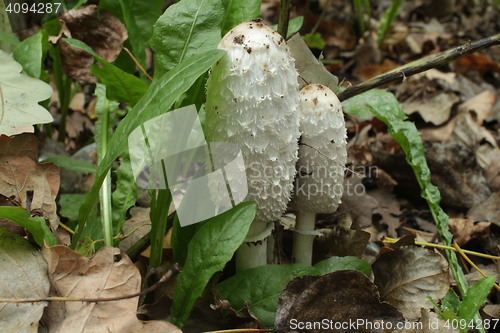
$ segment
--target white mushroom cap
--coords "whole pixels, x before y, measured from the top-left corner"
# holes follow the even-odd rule
[[[298,74],[295,68],[294,61],[283,38],[271,28],[260,22],[245,22],[240,24],[225,35],[219,44],[219,48],[227,51],[226,55],[214,65],[207,83],[207,94],[205,131],[208,142],[227,142],[236,143],[241,150],[245,163],[249,195],[246,199],[256,201],[259,205],[255,221],[273,221],[279,218],[285,210],[290,199],[295,173],[295,164],[297,160],[299,130],[297,110],[298,106]]]
[[[299,113],[300,129],[302,133],[301,143],[299,147],[299,160],[297,164],[297,175],[294,193],[293,204],[299,211],[315,213],[330,213],[336,211],[341,201],[343,189],[344,168],[347,156],[346,147],[346,128],[341,103],[335,94],[328,87],[318,84],[312,84],[303,88],[300,92],[300,104]]]

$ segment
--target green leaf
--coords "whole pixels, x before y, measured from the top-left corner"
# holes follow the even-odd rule
[[[299,31],[302,26],[304,19],[304,17],[303,16],[299,16],[290,20],[289,22],[287,34],[287,38],[291,36],[293,34]],[[278,24],[276,24],[272,26],[275,31],[276,29],[276,32],[278,28]]]
[[[222,270],[227,262],[232,258],[233,254],[243,242],[247,234],[256,212],[256,204],[253,202],[243,202],[232,209],[222,214],[210,219],[203,225],[192,239],[188,247],[188,253],[185,266],[176,281],[177,285],[171,310],[171,322],[179,327],[184,325],[191,311],[196,299],[202,295],[203,290],[214,273]]]
[[[13,45],[20,43],[16,36],[13,34],[8,14],[6,11],[5,2],[2,0],[0,3],[0,49],[6,52],[10,53],[14,49]]]
[[[42,30],[37,33],[29,37],[20,43],[13,52],[13,58],[23,66],[23,73],[35,78],[40,78],[42,71],[42,62],[45,54],[48,49],[48,34],[46,30]]]
[[[19,127],[37,124],[49,123],[53,121],[51,114],[44,108],[37,103],[47,99],[52,95],[52,88],[44,82],[20,73],[23,67],[6,53],[0,50],[0,113],[2,116],[2,120],[0,124],[0,134],[12,135],[12,127]]]
[[[119,124],[114,134],[109,143],[109,148],[107,154],[101,162],[98,167],[94,184],[87,198],[81,207],[79,217],[79,227],[73,238],[76,242],[79,238],[80,234],[85,227],[85,223],[96,200],[102,183],[107,172],[110,168],[114,160],[124,152],[128,145],[127,138],[133,130],[145,122],[170,110],[175,101],[204,73],[217,61],[224,55],[224,51],[218,50],[213,50],[188,59],[169,72],[159,78],[154,80],[146,93],[141,99]]]
[[[361,117],[368,117],[370,118],[376,116],[372,110],[375,109],[380,111],[378,112],[384,114],[386,118],[389,117],[394,120],[398,119],[402,120],[407,119],[399,103],[391,93],[385,90],[379,89],[373,89],[364,93],[357,95],[346,100],[342,103],[345,112],[349,114]]]
[[[129,40],[135,55],[141,65],[145,66],[146,50],[149,46],[149,40],[152,34],[154,24],[162,13],[164,2],[163,0],[151,0],[147,1],[141,0],[120,0],[120,2],[123,14],[123,20],[127,28],[129,35]]]
[[[66,156],[53,156],[47,158],[42,161],[42,163],[51,162],[57,165],[58,167],[77,172],[84,173],[95,173],[97,169],[97,166],[91,163],[74,159],[74,158]]]
[[[96,76],[107,88],[107,98],[111,100],[123,102],[129,104],[130,106],[134,106],[140,98],[144,95],[148,88],[148,86],[144,81],[137,77],[124,71],[103,59],[96,59],[104,68],[100,68],[94,64],[93,64],[91,69],[92,75]]]
[[[216,48],[221,36],[221,22],[224,14],[224,10],[220,0],[182,0],[170,6],[154,25],[153,32],[150,42],[152,49],[156,52],[155,77],[162,75],[167,71],[173,68],[185,60],[197,55],[200,55]]]
[[[303,38],[307,45],[311,48],[322,50],[326,47],[326,43],[321,34],[317,32],[313,33],[309,33],[304,35]]]
[[[250,21],[259,17],[262,0],[222,0],[225,11],[224,17],[222,23],[222,35],[225,35],[227,32],[240,23]]]
[[[450,288],[444,298],[441,300],[442,308],[445,307],[454,311],[454,312],[458,312],[458,308],[460,304],[460,299],[459,297],[452,288]]]
[[[194,224],[181,227],[178,217],[176,215],[173,222],[172,231],[171,241],[173,252],[175,262],[184,267],[188,252],[188,246],[192,238],[196,233],[199,228],[201,223]]]
[[[223,298],[228,300],[233,308],[239,311],[247,305],[253,314],[268,327],[272,327],[274,323],[280,295],[288,282],[297,277],[308,275],[320,275],[318,269],[304,264],[288,264],[284,265],[267,265],[243,271],[224,281],[218,285],[219,292]]]
[[[29,231],[32,235],[35,241],[39,246],[43,246],[45,240],[48,246],[54,246],[58,244],[55,237],[48,227],[44,218],[40,217],[31,217],[28,211],[18,206],[0,206],[0,218],[6,219],[23,227]]]
[[[73,222],[76,222],[78,219],[78,211],[81,205],[86,198],[86,194],[60,194],[59,197],[58,204],[60,207],[59,211],[59,215],[68,219]]]
[[[388,9],[384,12],[383,16],[380,21],[380,24],[377,35],[378,33],[377,41],[379,46],[381,45],[385,38],[389,29],[393,23],[401,8],[403,0],[393,0],[391,4]]]
[[[116,186],[115,190],[112,194],[112,212],[113,230],[115,235],[121,233],[124,222],[125,224],[127,210],[134,205],[137,199],[137,186],[133,174],[129,155],[125,154],[120,162],[120,166],[114,173],[116,177]]]
[[[339,270],[357,270],[369,277],[370,276],[371,268],[369,264],[365,261],[357,257],[351,256],[347,256],[343,257],[331,257],[315,264],[314,267],[318,269],[321,275],[333,272]]]
[[[467,290],[467,292],[458,308],[458,314],[460,319],[464,319],[468,322],[473,319],[475,315],[481,306],[486,302],[486,298],[489,293],[495,282],[495,276],[489,276],[479,280]]]
[[[86,51],[93,55],[97,62],[101,64],[103,68],[100,68],[94,64],[92,66],[92,75],[98,77],[103,84],[107,86],[107,99],[128,103],[132,106],[136,104],[139,99],[143,97],[149,86],[143,81],[137,77],[122,70],[100,57],[87,45],[79,40],[68,38],[64,38],[65,41],[72,46]]]

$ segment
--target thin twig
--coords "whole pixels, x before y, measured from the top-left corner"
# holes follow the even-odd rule
[[[465,250],[462,250],[456,242],[453,245],[453,246],[460,255],[473,267],[484,277],[488,277],[480,268],[471,261],[465,253]],[[494,283],[494,287],[499,291],[500,291],[500,286],[496,283]]]
[[[339,100],[342,101],[377,87],[394,82],[402,82],[406,78],[410,76],[448,63],[458,58],[495,45],[500,45],[500,33],[471,43],[465,44],[457,47],[434,55],[428,56],[397,68],[389,72],[382,74],[364,82],[350,87],[346,89],[338,95]]]
[[[122,48],[128,53],[128,54],[141,71],[142,71],[149,80],[153,80],[153,79],[145,70],[140,64],[131,52],[125,47]]]
[[[417,245],[436,248],[454,251],[459,252],[455,247],[438,244],[423,242],[415,241],[416,246]],[[478,252],[461,249],[462,252],[467,254],[485,258],[493,260],[500,260],[500,257],[481,253]],[[389,243],[393,244],[397,242],[399,240],[397,239],[390,238],[385,236],[382,240],[383,243]]]
[[[169,280],[173,276],[179,273],[179,269],[176,264],[168,271],[162,277],[162,278],[150,287],[140,292],[134,293],[129,295],[112,297],[104,298],[82,298],[60,297],[45,297],[41,298],[21,299],[0,299],[0,303],[25,303],[48,302],[84,302],[93,303],[115,301],[137,297],[151,292],[155,290],[163,283]]]

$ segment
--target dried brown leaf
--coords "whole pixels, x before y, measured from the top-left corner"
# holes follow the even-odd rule
[[[449,221],[449,227],[454,236],[454,240],[461,246],[473,239],[483,239],[488,237],[490,230],[490,222],[476,221],[472,219],[450,218]]]
[[[371,323],[381,321],[394,323],[404,321],[403,317],[399,311],[391,305],[381,301],[376,287],[365,275],[358,271],[344,270],[320,276],[307,276],[296,278],[289,283],[281,295],[275,321],[275,328],[282,328],[284,332],[323,332],[327,331],[344,332],[353,332],[353,327],[336,329],[336,326],[329,330],[315,328],[295,330],[292,325],[292,319],[298,322],[320,322],[325,318],[334,323],[356,322],[361,319]],[[363,326],[357,326],[355,332],[373,332],[377,331]]]
[[[70,10],[61,15],[59,18],[63,28],[63,34],[67,37],[77,39],[82,41],[92,48],[99,56],[110,62],[115,60],[121,52],[123,46],[123,42],[129,37],[125,27],[118,18],[105,11],[98,12],[97,5],[90,5],[74,10]],[[93,56],[83,50],[74,48],[64,41],[59,39],[61,56],[63,62],[63,66],[66,72],[71,78],[80,83],[93,83],[97,82],[96,78],[91,76],[90,66],[93,62]]]
[[[6,155],[0,157],[0,190],[1,194],[7,197],[12,197],[19,202],[22,207],[26,209],[28,201],[30,210],[40,209],[45,217],[49,219],[51,227],[55,230],[59,224],[59,220],[56,211],[57,207],[55,201],[59,188],[60,183],[58,167],[51,163],[38,164],[28,156],[18,156]],[[28,199],[27,192],[33,190],[33,197],[31,201]]]
[[[64,246],[56,246],[49,248],[43,248],[42,253],[48,263],[48,268],[51,285],[51,296],[58,296],[76,298],[104,298],[125,296],[137,293],[140,289],[141,277],[137,268],[126,255],[116,248],[103,247],[91,258],[84,257]],[[166,322],[141,322],[136,315],[138,297],[109,302],[53,302],[48,306],[44,315],[44,319],[49,332],[158,332],[181,333],[181,331],[173,325]]]
[[[385,253],[378,258],[372,265],[372,270],[375,277],[374,283],[378,286],[381,297],[381,299],[397,307],[408,320],[417,320],[420,316],[420,308],[433,308],[433,306],[426,297],[430,296],[433,299],[438,300],[444,297],[450,286],[448,270],[448,265],[445,259],[439,254],[427,249],[418,247],[401,247],[393,251]]]
[[[5,228],[0,228],[0,265],[1,279],[0,298],[12,299],[35,298],[48,297],[50,284],[47,274],[47,264],[40,253],[25,239],[17,235],[11,234]],[[47,305],[46,301],[36,303],[0,303],[0,330],[3,332],[37,332],[40,318],[42,317],[43,310]]]

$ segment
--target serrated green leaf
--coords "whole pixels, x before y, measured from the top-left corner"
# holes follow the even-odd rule
[[[44,82],[20,73],[23,67],[6,53],[0,50],[0,134],[11,135],[13,127],[32,126],[30,125],[49,123],[53,121],[51,114],[44,108],[37,103],[48,99],[52,94],[52,88]]]
[[[63,168],[69,170],[82,173],[95,173],[97,169],[97,166],[91,163],[74,159],[74,158],[66,156],[53,156],[45,159],[40,163],[50,162],[56,164],[59,168]]]
[[[479,280],[467,290],[467,292],[458,308],[458,315],[460,319],[464,319],[468,322],[473,319],[475,315],[481,306],[486,302],[486,298],[489,293],[495,282],[495,276],[489,276]]]
[[[445,296],[441,301],[442,307],[445,307],[454,311],[454,312],[458,312],[458,308],[460,304],[460,299],[459,297],[452,288],[450,288]]]
[[[308,275],[320,275],[319,269],[303,264],[287,264],[285,265],[268,265],[254,268],[243,271],[224,281],[218,285],[219,292],[223,298],[229,301],[231,307],[239,311],[247,305],[254,315],[267,326],[272,327],[274,323],[280,295],[288,282],[297,277]]]
[[[225,35],[227,32],[240,23],[250,21],[259,17],[262,0],[223,0],[223,3],[225,11],[224,18],[222,22],[222,35]]]
[[[351,256],[347,256],[343,257],[331,257],[315,264],[314,267],[317,268],[322,275],[333,272],[339,270],[357,270],[369,277],[370,276],[371,268],[369,264],[365,261],[357,257]]]
[[[40,30],[39,32],[23,40],[16,48],[13,53],[13,58],[23,66],[23,73],[35,78],[40,78],[42,71],[42,62],[48,47],[48,33],[44,30]]]
[[[39,246],[43,246],[45,240],[48,246],[53,246],[58,244],[55,237],[48,227],[44,218],[40,217],[31,217],[27,211],[21,207],[17,206],[0,206],[0,218],[4,218],[21,226],[28,230],[32,235],[34,240]]]
[[[204,289],[213,274],[223,269],[226,264],[232,257],[234,253],[243,242],[247,234],[256,212],[256,204],[253,202],[243,202],[232,209],[210,219],[201,227],[189,243],[186,263],[182,271],[176,281],[176,290],[171,310],[171,322],[177,326],[182,327],[186,321],[191,311],[196,299],[201,296]]]
[[[155,65],[155,76],[162,75],[176,66],[186,59],[205,53],[216,48],[221,36],[221,22],[224,14],[224,10],[220,0],[182,0],[169,7],[157,21],[153,28],[153,34],[150,40],[151,48],[156,52]]]
[[[81,207],[79,217],[79,227],[74,236],[74,241],[78,241],[91,210],[96,201],[102,183],[107,172],[110,168],[114,160],[124,152],[128,145],[127,138],[133,130],[145,122],[170,110],[175,101],[204,73],[217,61],[224,55],[224,51],[218,50],[213,50],[188,59],[161,77],[154,80],[146,93],[141,99],[119,124],[109,143],[109,149],[106,155],[99,165],[93,186],[87,198]]]

